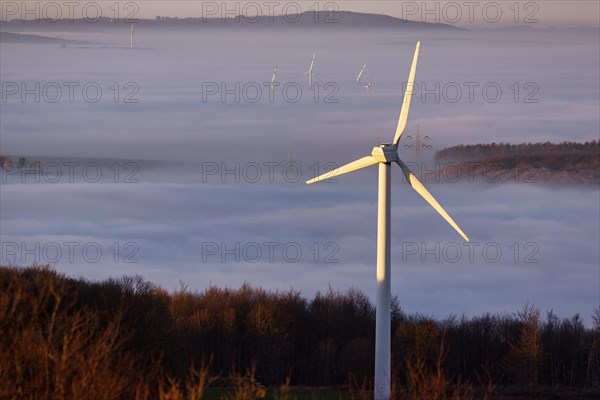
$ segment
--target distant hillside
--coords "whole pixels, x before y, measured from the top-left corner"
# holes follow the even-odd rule
[[[79,41],[37,35],[29,34],[24,34],[8,32],[0,32],[0,43],[8,43],[31,44],[56,44],[65,45],[70,44],[74,45],[93,44],[93,42]]]
[[[577,142],[572,142],[552,143],[548,142],[540,143],[523,143],[519,144],[499,143],[467,145],[460,145],[446,148],[436,151],[435,156],[436,161],[470,161],[493,157],[523,156],[538,155],[577,154],[600,154],[600,142],[595,140],[590,142],[581,143]]]
[[[413,30],[440,30],[459,31],[463,29],[448,24],[410,21],[385,15],[369,14],[344,11],[333,12],[325,11],[314,12],[309,11],[299,14],[291,14],[283,16],[273,16],[265,15],[258,18],[242,17],[229,17],[221,20],[219,13],[215,15],[207,15],[205,19],[200,17],[180,18],[163,17],[159,16],[154,19],[140,19],[135,22],[135,27],[162,28],[166,27],[175,28],[271,28],[275,27],[288,29],[307,28],[326,28],[330,29],[343,28],[387,28]],[[0,23],[0,27],[5,30],[16,31],[60,31],[105,30],[122,29],[124,25],[130,25],[124,21],[116,23],[110,18],[103,17],[93,24],[83,19],[77,19],[73,20],[65,19],[53,21],[41,20],[37,22],[29,21],[12,20]]]
[[[453,176],[458,176],[462,179],[479,180],[491,182],[550,183],[570,183],[596,185],[600,185],[600,141],[582,143],[570,142],[555,144],[549,142],[543,143],[529,143],[517,144],[499,143],[455,146],[437,151],[434,159],[445,164],[442,171]]]

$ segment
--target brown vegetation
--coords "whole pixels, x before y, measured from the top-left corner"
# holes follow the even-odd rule
[[[307,300],[297,292],[269,292],[245,285],[237,289],[211,287],[202,292],[192,292],[184,288],[171,294],[135,276],[95,283],[68,278],[45,267],[0,267],[0,399],[129,399],[196,400],[205,397],[208,386],[234,386],[221,395],[222,400],[242,400],[259,398],[267,396],[283,400],[291,400],[290,386],[314,386],[345,387],[350,382],[349,397],[357,399],[371,397],[374,344],[374,307],[360,291],[328,292]],[[521,387],[528,393],[541,393],[549,387],[600,388],[600,312],[594,329],[585,328],[578,316],[561,320],[551,312],[543,322],[538,309],[528,306],[514,315],[450,318],[443,321],[402,313],[396,297],[392,307],[394,394],[398,399],[489,399],[498,387]]]
[[[594,140],[594,141],[582,143],[574,142],[550,143],[551,142],[537,143],[523,143],[519,144],[501,143],[466,145],[461,145],[445,148],[435,152],[435,159],[438,161],[445,161],[456,162],[480,160],[487,158],[498,158],[522,156],[533,156],[564,155],[570,154],[581,155],[585,154],[598,156],[600,153],[600,141]]]
[[[545,143],[510,144],[506,143],[499,143],[455,146],[437,151],[435,157],[436,161],[446,163],[437,171],[432,172],[435,178],[440,174],[452,181],[459,180],[498,182],[539,183],[571,183],[600,185],[600,141],[593,141],[584,143],[564,142],[559,144]]]

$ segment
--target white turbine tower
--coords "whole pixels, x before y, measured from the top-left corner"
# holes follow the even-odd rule
[[[130,49],[134,48],[133,47],[133,41],[134,31],[133,24],[131,24],[130,29]]]
[[[358,83],[359,82],[362,75],[366,67],[366,64],[364,64],[361,69],[356,78],[356,82]]]
[[[316,53],[314,53],[310,65],[309,70],[304,73],[308,75],[308,84],[310,88],[312,86],[313,70],[313,66],[315,61]]]
[[[308,181],[305,183],[310,184],[377,164],[379,165],[377,236],[377,259],[376,326],[374,396],[375,400],[389,400],[390,396],[391,374],[391,302],[390,269],[390,177],[391,163],[395,162],[399,165],[412,188],[420,195],[468,242],[468,238],[449,215],[420,182],[404,163],[399,159],[397,151],[399,141],[406,124],[412,95],[420,42],[417,43],[397,127],[392,144],[385,143],[373,148],[371,155],[359,159]]]

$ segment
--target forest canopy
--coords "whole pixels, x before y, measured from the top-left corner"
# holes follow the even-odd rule
[[[98,398],[144,398],[156,388],[157,382],[185,382],[191,365],[209,365],[213,374],[224,377],[253,367],[253,379],[265,385],[279,385],[289,379],[288,385],[347,387],[349,381],[368,384],[373,374],[375,311],[368,297],[359,290],[329,291],[307,299],[297,291],[268,291],[245,284],[237,289],[210,286],[202,291],[190,291],[185,286],[171,293],[137,276],[93,282],[67,277],[46,266],[21,267],[1,266],[0,274],[0,398],[55,398],[56,393],[68,394],[65,398],[85,398],[85,393],[99,393]],[[597,388],[600,384],[600,313],[595,309],[595,327],[586,327],[579,315],[561,319],[551,311],[544,315],[535,306],[527,305],[511,314],[471,316],[450,316],[443,320],[403,312],[398,298],[394,297],[392,307],[392,344],[394,383],[397,388],[414,388],[418,381],[434,382],[481,382],[481,376],[488,376],[495,385],[526,388],[553,387]]]

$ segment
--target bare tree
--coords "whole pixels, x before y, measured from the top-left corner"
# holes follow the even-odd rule
[[[542,337],[542,325],[540,319],[540,310],[527,304],[516,314],[521,326],[519,334],[516,342],[508,344],[508,352],[505,357],[504,362],[505,369],[515,382],[533,387],[537,387],[539,382],[539,372],[541,364],[545,357],[541,341]]]

